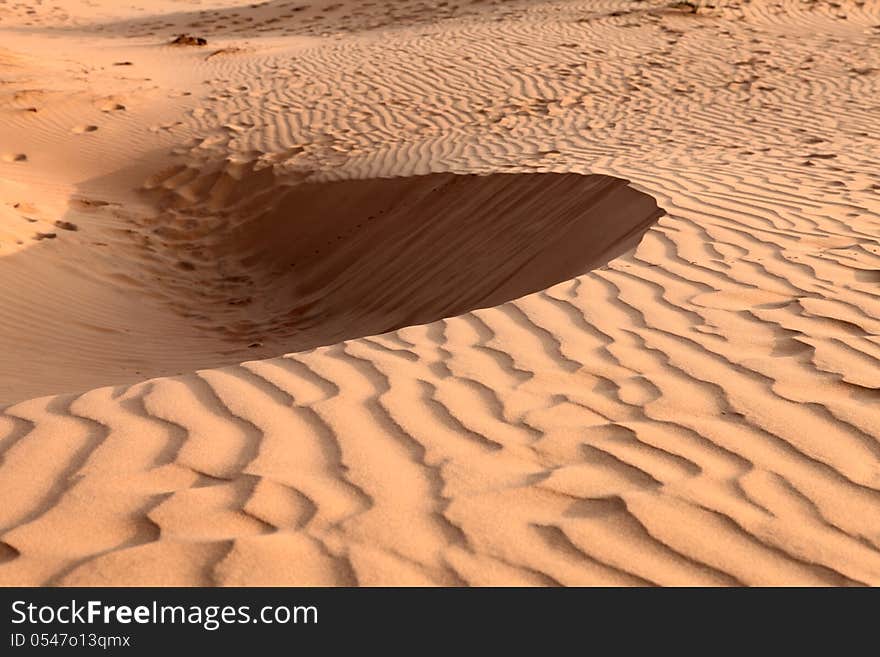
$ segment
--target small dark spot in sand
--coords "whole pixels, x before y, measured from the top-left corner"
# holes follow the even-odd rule
[[[170,42],[173,45],[196,46],[202,46],[207,45],[207,40],[201,37],[197,37],[187,34],[180,34]]]
[[[58,235],[55,233],[41,233],[37,232],[34,239],[39,241],[45,239],[55,239]]]
[[[691,13],[696,14],[698,10],[697,5],[693,2],[685,0],[685,1],[674,2],[668,5],[669,8],[681,11],[683,13]]]
[[[248,348],[258,348],[263,346],[263,343],[261,342],[253,342],[248,345]]]
[[[194,264],[190,262],[186,261],[180,261],[176,264],[178,268],[186,271],[194,271],[196,268]]]
[[[53,224],[57,227],[63,230],[72,231],[78,231],[78,226],[71,222],[60,220],[58,220]]]
[[[111,203],[106,201],[89,199],[75,199],[74,201],[79,205],[86,207],[102,207],[110,205]]]

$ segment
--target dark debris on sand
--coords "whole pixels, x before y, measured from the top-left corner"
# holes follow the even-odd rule
[[[207,45],[207,40],[201,37],[197,37],[187,34],[180,34],[171,41],[171,45],[200,46]]]

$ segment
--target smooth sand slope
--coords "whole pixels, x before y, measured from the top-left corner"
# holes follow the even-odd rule
[[[723,2],[696,11],[651,0],[460,2],[287,2],[59,0],[0,4],[0,584],[39,584],[837,585],[880,584],[880,5],[873,2]],[[209,40],[205,46],[167,45],[181,31]]]

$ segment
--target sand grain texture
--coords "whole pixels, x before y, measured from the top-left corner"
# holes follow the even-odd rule
[[[466,2],[290,2],[58,0],[0,6],[0,585],[879,585],[880,579],[880,7],[876,2],[717,2],[691,13],[654,0]],[[208,40],[205,46],[168,45],[181,32]]]

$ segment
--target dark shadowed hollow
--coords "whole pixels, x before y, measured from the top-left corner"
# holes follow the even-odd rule
[[[433,321],[506,302],[596,269],[637,244],[643,233],[663,214],[652,197],[628,186],[627,181],[603,175],[553,174],[432,175],[323,182],[291,182],[267,168],[259,170],[250,165],[176,169],[152,185],[158,211],[149,218],[134,218],[113,205],[70,212],[81,229],[49,244],[35,244],[26,255],[0,258],[0,273],[16,280],[18,295],[10,300],[9,314],[28,312],[29,299],[40,297],[44,320],[26,336],[16,335],[20,347],[25,341],[34,360],[23,372],[14,359],[0,359],[0,379],[9,383],[0,393],[5,401],[121,383],[269,357]]]
[[[239,180],[233,187],[248,191],[239,201],[227,185],[215,184],[214,189],[223,189],[223,204],[207,195],[212,212],[198,204],[199,223],[193,223],[193,208],[174,209],[175,226],[189,225],[191,230],[163,226],[156,229],[168,245],[185,245],[190,258],[177,264],[200,281],[196,289],[210,300],[211,313],[199,312],[217,328],[249,340],[284,335],[287,349],[298,350],[435,320],[502,303],[548,287],[601,266],[632,247],[663,213],[653,198],[628,186],[626,181],[603,175],[553,174],[432,175],[310,183],[260,190],[268,179],[255,172],[260,181]]]

